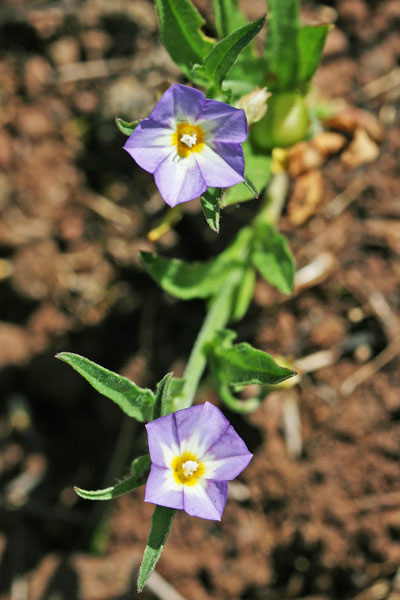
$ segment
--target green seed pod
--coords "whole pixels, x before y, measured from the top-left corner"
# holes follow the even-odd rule
[[[302,140],[306,137],[309,126],[309,120],[308,111],[303,97],[300,93],[294,92],[274,93],[268,101],[268,107],[266,115],[259,122],[255,123],[251,129],[251,136],[252,140],[256,146],[263,150],[270,150],[275,147],[288,147]]]

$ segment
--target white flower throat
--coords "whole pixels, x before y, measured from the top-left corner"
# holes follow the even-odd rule
[[[197,137],[196,133],[192,133],[190,134],[184,133],[180,139],[181,142],[185,144],[190,148],[191,148],[197,144]]]
[[[185,477],[189,477],[193,475],[197,470],[200,464],[196,461],[189,460],[184,463],[183,463],[181,467],[184,473]]]

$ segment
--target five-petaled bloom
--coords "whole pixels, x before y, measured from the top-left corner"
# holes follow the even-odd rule
[[[155,420],[146,425],[152,467],[146,484],[145,501],[163,506],[178,509],[182,509],[190,515],[212,520],[220,520],[226,503],[228,490],[228,481],[233,479],[248,465],[252,456],[245,444],[218,408],[206,401],[206,403],[181,410]]]
[[[194,199],[204,193],[208,187],[226,188],[244,181],[244,159],[242,145],[247,136],[247,121],[244,111],[218,101],[207,99],[201,91],[184,85],[174,83],[164,94],[149,116],[139,123],[125,144],[124,148],[144,170],[154,174],[155,182],[165,202],[171,206]]]

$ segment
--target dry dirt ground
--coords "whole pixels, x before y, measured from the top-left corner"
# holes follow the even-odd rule
[[[207,230],[197,201],[186,206],[181,221],[155,244],[146,237],[166,211],[149,175],[137,169],[121,148],[124,137],[115,129],[114,116],[130,119],[147,116],[157,92],[180,75],[159,43],[153,5],[145,0],[130,0],[37,3],[11,0],[0,9],[0,380],[3,400],[0,407],[0,600],[122,600],[135,597],[134,582],[153,508],[143,503],[143,490],[107,504],[79,501],[71,486],[93,489],[109,485],[127,469],[130,459],[145,448],[144,430],[125,420],[110,402],[91,391],[83,380],[53,358],[60,349],[77,352],[131,377],[139,385],[153,386],[168,370],[180,374],[205,312],[202,302],[179,303],[159,291],[137,264],[137,250],[148,249],[188,259],[212,258],[257,211],[257,201],[225,210],[219,237]],[[332,0],[325,5],[304,2],[304,18],[311,22],[335,21],[312,96],[336,101],[340,113],[324,125],[335,136],[318,138],[320,146],[298,146],[290,157],[291,181],[288,204],[279,226],[288,237],[300,268],[295,293],[286,299],[260,280],[250,312],[238,328],[238,336],[275,355],[293,356],[305,373],[295,389],[271,393],[257,413],[245,418],[228,415],[256,457],[232,488],[221,525],[178,515],[147,598],[199,600],[273,600],[400,600],[400,372],[400,111],[400,5],[398,1]],[[262,0],[244,3],[250,17],[265,11]],[[197,400],[219,402],[207,382]],[[209,3],[197,3],[207,17]]]

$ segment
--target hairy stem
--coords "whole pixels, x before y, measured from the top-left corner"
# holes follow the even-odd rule
[[[216,332],[226,327],[231,317],[232,309],[232,296],[235,292],[243,274],[242,270],[231,272],[228,276],[225,284],[217,296],[212,299],[207,315],[193,347],[183,376],[185,383],[181,396],[175,400],[174,411],[189,407],[192,405],[201,378],[207,364],[206,348],[208,343],[211,342]],[[282,212],[288,189],[288,175],[283,172],[275,175],[268,189],[265,202],[254,222],[254,223],[267,222],[272,225],[276,225]],[[238,252],[246,252],[247,248],[238,246]],[[243,242],[248,245],[249,239],[243,235]]]
[[[235,271],[227,277],[226,285],[221,290],[219,294],[211,301],[209,310],[197,337],[183,375],[185,382],[182,395],[177,402],[176,410],[188,407],[192,405],[199,382],[206,366],[206,346],[213,338],[215,333],[225,327],[230,320],[231,312],[231,297],[237,287],[241,275],[241,271]]]

